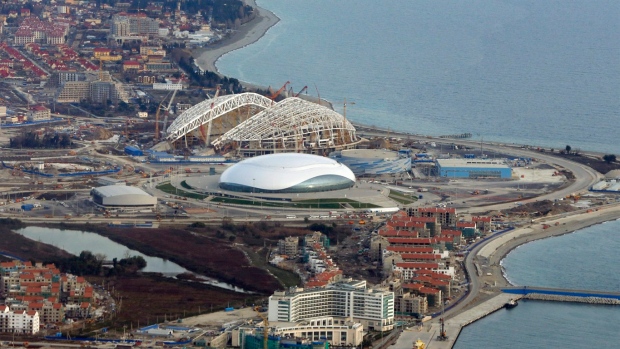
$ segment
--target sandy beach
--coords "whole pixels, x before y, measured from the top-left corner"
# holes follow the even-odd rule
[[[225,39],[218,43],[205,48],[198,49],[193,51],[193,55],[197,64],[203,69],[210,71],[219,73],[215,65],[216,61],[222,56],[227,53],[236,50],[254,43],[264,36],[267,31],[279,21],[279,18],[273,13],[263,8],[259,7],[254,0],[245,0],[244,2],[257,10],[257,16],[249,22],[244,24],[228,38]]]

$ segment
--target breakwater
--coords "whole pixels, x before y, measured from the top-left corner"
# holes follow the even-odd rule
[[[587,290],[581,290],[554,288],[523,286],[516,287],[508,287],[500,289],[504,293],[519,295],[529,299],[549,300],[554,301],[576,302],[594,304],[616,304],[620,305],[620,292]]]
[[[613,305],[620,305],[620,300],[612,298],[592,297],[566,296],[559,295],[541,294],[532,293],[524,296],[523,299],[550,301],[571,302],[592,304]]]
[[[471,138],[473,134],[469,133],[461,133],[461,134],[443,135],[439,136],[439,138],[447,138],[462,139]]]

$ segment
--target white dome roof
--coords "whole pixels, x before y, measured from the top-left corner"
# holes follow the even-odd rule
[[[240,162],[227,169],[220,177],[220,187],[229,190],[252,192],[304,192],[334,190],[347,188],[353,185],[355,181],[355,176],[349,168],[332,159],[314,155],[294,153],[280,153],[254,157]]]

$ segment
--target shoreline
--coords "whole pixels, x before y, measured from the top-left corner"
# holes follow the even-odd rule
[[[620,205],[616,204],[611,204],[610,206],[599,208],[599,211],[582,213],[555,218],[551,217],[547,220],[531,223],[538,226],[532,229],[527,227],[517,229],[496,240],[502,240],[498,246],[494,246],[492,241],[477,254],[477,258],[484,257],[483,252],[485,248],[492,249],[492,251],[486,258],[490,267],[499,267],[502,280],[507,286],[516,286],[507,278],[501,263],[513,250],[528,243],[549,238],[559,237],[565,235],[575,233],[581,230],[597,225],[620,220]],[[550,228],[542,229],[542,224],[549,224]],[[559,222],[559,226],[554,226],[555,222]]]
[[[277,24],[281,20],[274,13],[257,5],[255,0],[244,0],[244,3],[253,7],[257,12],[256,17],[250,21],[240,26],[240,29],[236,31],[229,37],[213,45],[203,48],[192,50],[192,54],[196,63],[200,68],[222,75],[216,67],[216,62],[224,55],[235,50],[243,48],[256,42],[264,36],[270,28]],[[259,86],[244,81],[244,85]]]

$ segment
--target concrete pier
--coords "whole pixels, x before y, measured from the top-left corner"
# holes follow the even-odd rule
[[[414,327],[404,330],[395,344],[388,349],[410,349],[415,341],[419,339],[425,342],[427,349],[447,349],[452,348],[460,333],[462,328],[490,314],[503,308],[506,303],[513,299],[519,299],[523,296],[518,295],[502,293],[456,316],[445,321],[445,328],[448,340],[444,341],[438,341],[437,337],[440,333],[440,327],[439,318],[435,318],[431,322],[419,327]]]

